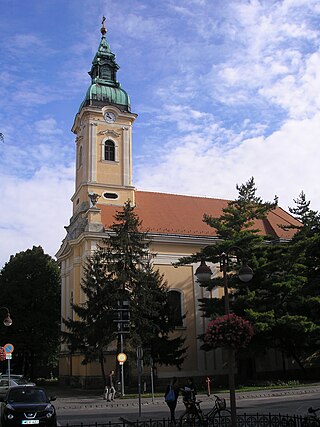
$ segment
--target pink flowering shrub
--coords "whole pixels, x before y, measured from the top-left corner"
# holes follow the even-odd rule
[[[232,313],[230,314],[219,317],[209,322],[204,338],[205,343],[209,345],[213,348],[226,347],[237,349],[246,347],[253,335],[253,328],[250,322]]]

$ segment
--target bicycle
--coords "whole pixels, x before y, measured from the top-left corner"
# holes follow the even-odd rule
[[[200,407],[201,401],[195,401],[185,402],[186,410],[180,418],[179,423],[180,427],[185,426],[200,426],[204,427],[213,426],[231,426],[231,411],[226,408],[226,400],[214,394],[215,399],[213,408],[209,412],[204,415]]]
[[[231,424],[231,412],[230,410],[226,408],[226,400],[216,395],[214,395],[215,399],[214,405],[212,409],[205,415],[206,420],[209,425],[230,426]]]
[[[184,401],[185,407],[186,407],[186,411],[180,416],[179,421],[179,425],[180,427],[189,426],[194,427],[198,426],[205,427],[207,426],[207,420],[204,416],[200,406],[201,401]]]
[[[315,427],[320,426],[320,419],[317,414],[317,413],[320,409],[320,408],[315,409],[311,407],[308,408],[308,413],[310,414],[312,414],[305,418],[305,425],[309,427]]]

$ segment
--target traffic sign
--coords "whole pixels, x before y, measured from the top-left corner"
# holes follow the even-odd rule
[[[123,364],[127,359],[127,357],[125,353],[120,353],[117,355],[117,359],[119,363]]]
[[[5,343],[4,349],[7,354],[11,354],[14,350],[14,348],[13,344],[7,343],[6,345]]]
[[[8,360],[12,359],[12,353],[6,353],[6,360]]]

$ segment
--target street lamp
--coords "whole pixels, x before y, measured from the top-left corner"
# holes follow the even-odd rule
[[[9,311],[7,307],[0,307],[0,311],[1,309],[4,313],[3,324],[8,327],[12,325],[13,322],[10,316],[10,315]]]
[[[232,427],[236,427],[237,423],[236,412],[235,383],[235,374],[234,370],[235,360],[235,351],[231,346],[228,350],[228,377],[230,397],[231,419]],[[229,258],[229,253],[237,251],[243,255],[242,249],[237,247],[231,247],[225,252],[221,253],[220,258],[220,270],[223,274],[223,279],[225,303],[225,314],[230,315],[230,306],[228,282],[227,270]],[[212,273],[211,269],[206,264],[203,258],[200,265],[196,270],[195,275],[199,282],[207,282],[210,280]],[[238,276],[241,281],[246,282],[250,281],[253,276],[253,271],[243,259],[242,265],[238,273]]]

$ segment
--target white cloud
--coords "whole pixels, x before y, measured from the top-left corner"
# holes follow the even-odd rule
[[[17,49],[24,50],[24,51],[29,48],[33,48],[31,49],[42,47],[40,48],[45,47],[45,44],[42,38],[41,38],[35,34],[16,34],[10,41],[9,39],[8,46],[9,50],[11,49],[12,52],[17,52]]]
[[[152,165],[136,168],[137,173],[136,182],[138,188],[159,191],[199,195],[230,199],[236,196],[235,185],[246,182],[250,177],[254,175],[258,188],[258,192],[267,200],[273,199],[274,195],[278,195],[280,205],[285,208],[293,205],[293,201],[303,189],[316,209],[320,209],[320,200],[317,181],[318,161],[320,157],[320,112],[311,119],[298,120],[290,120],[285,123],[280,130],[265,138],[244,139],[238,144],[229,146],[228,150],[225,146],[215,142],[219,133],[223,133],[224,129],[216,129],[212,135],[206,134],[197,137],[193,135],[192,142],[182,138],[180,142],[175,138],[175,147],[170,147],[163,159],[156,168]],[[211,139],[208,147],[208,138]]]
[[[64,225],[68,224],[71,213],[70,197],[74,187],[74,172],[73,167],[63,168],[57,169],[41,168],[31,179],[23,180],[15,176],[1,175],[0,197],[2,201],[2,208],[0,212],[0,239],[3,243],[0,258],[0,266],[8,261],[10,256],[17,252],[26,250],[34,245],[40,245],[53,257],[65,235]]]
[[[56,135],[60,135],[64,132],[63,131],[57,127],[57,123],[55,119],[53,117],[41,120],[35,122],[35,126],[36,130],[39,134],[43,136],[50,137]]]
[[[303,117],[311,115],[318,111],[320,107],[320,98],[313,95],[320,92],[320,53],[316,52],[305,60],[304,68],[299,75],[288,75],[282,79],[278,80],[274,85],[261,89],[259,93],[268,98],[274,103],[279,105],[288,111],[291,117]]]

